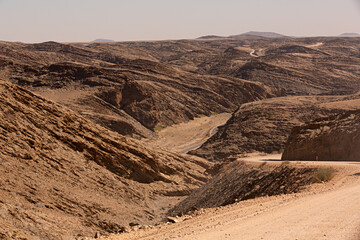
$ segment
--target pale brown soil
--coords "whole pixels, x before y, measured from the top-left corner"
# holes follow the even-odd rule
[[[227,120],[231,117],[231,113],[223,113],[221,114],[215,114],[208,117],[206,116],[201,116],[187,122],[175,125],[162,129],[157,133],[155,137],[151,139],[148,143],[154,146],[162,148],[173,152],[184,153],[197,148],[217,132],[217,128],[225,124]]]
[[[215,239],[270,239],[279,240],[296,239],[307,240],[311,239],[352,240],[359,240],[360,226],[360,216],[357,211],[360,207],[360,163],[320,162],[291,162],[291,165],[333,167],[337,172],[335,178],[331,182],[315,184],[300,193],[259,198],[245,201],[219,208],[201,210],[190,216],[179,218],[180,223],[159,226],[107,238],[112,240],[119,239],[125,240],[136,239],[196,239],[200,240]],[[272,159],[277,156],[250,156],[250,161],[260,163],[265,159]],[[274,160],[267,163],[274,164]],[[275,164],[281,163],[279,159]]]

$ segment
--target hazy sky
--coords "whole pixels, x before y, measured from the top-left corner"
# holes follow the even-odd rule
[[[104,38],[116,40],[147,40],[193,38],[208,34],[225,35],[237,34],[252,30],[257,31],[271,31],[296,36],[337,35],[346,32],[360,32],[360,0],[0,0],[0,40],[12,41],[39,42],[51,40],[67,42],[74,41],[89,41],[99,38]]]

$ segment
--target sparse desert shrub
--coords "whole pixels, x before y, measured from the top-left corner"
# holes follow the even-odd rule
[[[322,167],[324,168],[320,168],[315,172],[314,179],[315,182],[325,182],[329,181],[335,176],[335,172],[337,172],[332,168],[330,167],[326,168]]]
[[[197,114],[196,117],[199,118],[206,117],[206,115],[204,114]]]
[[[157,132],[161,131],[161,130],[164,128],[160,126],[156,126],[154,130]]]
[[[281,165],[289,165],[290,163],[290,161],[282,161]]]

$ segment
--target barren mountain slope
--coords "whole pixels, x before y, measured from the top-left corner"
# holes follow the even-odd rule
[[[357,94],[348,96],[319,96],[297,97],[286,97],[270,99],[242,105],[233,115],[225,125],[212,137],[199,148],[189,153],[215,161],[222,161],[226,159],[243,155],[241,154],[257,151],[270,153],[276,151],[282,151],[292,128],[306,122],[309,122],[317,118],[324,117],[329,115],[343,112],[344,110],[360,108],[360,96]]]
[[[308,124],[296,127],[293,129],[286,144],[282,159],[287,160],[307,160],[332,161],[336,160],[355,161],[360,161],[360,113],[359,109],[354,111],[350,111],[337,115],[324,118],[318,119]]]
[[[200,114],[209,115],[213,112],[230,112],[243,103],[286,94],[299,95],[336,93],[341,94],[360,91],[360,62],[359,41],[355,38],[274,38],[276,39],[243,37],[238,39],[230,38],[207,40],[193,40],[137,42],[89,43],[65,44],[51,42],[31,44],[0,42],[0,76],[65,105],[102,125],[126,135],[137,137],[153,137],[153,129],[187,121]]]
[[[149,52],[161,62],[176,66],[181,69],[196,73],[216,75],[226,77],[234,77],[254,81],[262,82],[268,85],[284,88],[287,94],[298,95],[339,93],[352,93],[360,90],[359,78],[360,74],[360,43],[358,38],[317,37],[311,38],[274,38],[276,39],[243,37],[238,39],[231,38],[151,42],[139,42],[115,43],[120,46],[141,48]]]
[[[58,239],[62,237],[91,236],[97,231],[104,232],[116,232],[131,222],[145,224],[157,222],[169,206],[165,198],[172,198],[176,202],[178,197],[187,194],[207,180],[204,171],[210,165],[206,160],[186,158],[171,153],[153,150],[134,140],[130,140],[116,133],[110,131],[76,114],[72,111],[41,98],[6,81],[0,80],[0,229],[1,239],[21,239],[25,236],[29,239]]]
[[[200,114],[209,115],[214,112],[233,112],[241,103],[282,95],[281,90],[260,84],[231,77],[212,76],[206,73],[190,72],[176,66],[161,62],[160,57],[156,57],[147,49],[113,43],[73,45],[50,42],[35,44],[10,43],[2,42],[0,46],[0,76],[44,96],[69,107],[86,117],[91,118],[102,125],[126,135],[131,135],[137,137],[152,137],[155,127],[163,127],[187,121]]]

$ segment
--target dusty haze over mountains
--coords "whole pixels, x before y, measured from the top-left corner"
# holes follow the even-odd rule
[[[0,5],[0,26],[1,31],[0,39],[11,41],[34,42],[54,41],[67,42],[87,42],[98,38],[111,39],[119,41],[140,40],[154,40],[194,38],[205,35],[213,35],[228,36],[250,31],[276,32],[291,36],[337,36],[343,33],[360,33],[360,3],[356,0],[316,0],[295,0],[291,1],[277,0],[239,1],[233,0],[215,1],[217,0],[177,1],[156,0],[150,1],[145,0],[127,1],[108,0],[104,1],[90,0],[79,0],[75,1],[67,0],[60,1],[34,0],[30,1],[18,0],[1,0]]]

